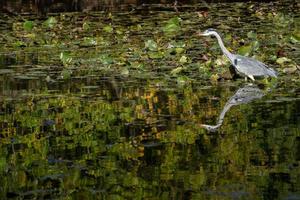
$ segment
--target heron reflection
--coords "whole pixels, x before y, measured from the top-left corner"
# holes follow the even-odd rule
[[[266,94],[256,86],[251,84],[252,85],[247,85],[243,87],[238,89],[234,95],[228,100],[223,109],[221,113],[218,118],[217,124],[216,125],[212,125],[202,124],[201,126],[212,132],[217,130],[222,124],[226,113],[229,111],[232,106],[243,104],[246,104],[256,99],[260,99],[261,98]]]

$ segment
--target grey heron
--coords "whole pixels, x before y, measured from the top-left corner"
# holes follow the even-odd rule
[[[203,36],[209,36],[211,35],[216,37],[219,45],[221,49],[224,54],[229,60],[237,73],[238,74],[246,78],[247,80],[247,77],[254,81],[254,77],[277,77],[277,72],[273,69],[269,67],[265,64],[259,61],[252,58],[247,57],[235,54],[233,54],[226,49],[222,40],[219,34],[213,29],[208,29],[199,35]]]

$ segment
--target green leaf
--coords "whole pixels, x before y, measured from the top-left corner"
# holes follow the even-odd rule
[[[25,43],[22,41],[15,41],[17,42],[13,43],[13,46],[16,47],[26,47],[27,46],[26,43]]]
[[[184,48],[178,47],[175,49],[176,53],[176,54],[180,54],[184,52],[186,50]]]
[[[81,45],[82,46],[87,46],[85,47],[90,46],[96,46],[97,44],[97,42],[95,38],[91,37],[85,37],[84,36],[83,41]]]
[[[126,76],[130,75],[129,74],[129,70],[127,68],[123,68],[121,71],[121,75]]]
[[[113,58],[108,55],[101,55],[100,58],[100,62],[105,65],[113,64],[114,62]]]
[[[164,57],[164,53],[159,51],[156,52],[152,51],[154,52],[149,52],[148,55],[151,59],[159,59]]]
[[[252,49],[253,50],[255,51],[259,49],[260,43],[256,40],[251,43]]]
[[[158,47],[156,42],[150,39],[151,40],[147,40],[145,43],[145,48],[151,51],[156,51]]]
[[[181,27],[180,26],[181,20],[182,22],[181,18],[177,17],[174,17],[170,19],[166,22],[168,23],[163,27],[163,31],[168,35],[172,35],[176,32],[180,31]]]
[[[61,77],[64,79],[69,79],[71,76],[71,72],[69,70],[65,69],[61,72]]]
[[[90,23],[88,22],[84,22],[82,26],[82,27],[84,31],[88,31],[90,28]]]
[[[113,31],[113,27],[110,25],[112,24],[108,25],[107,25],[103,27],[103,30],[108,33],[112,33]]]
[[[186,63],[187,63],[188,59],[187,57],[183,55],[183,57],[182,55],[179,61],[179,62],[183,64]]]
[[[176,75],[181,72],[184,68],[182,67],[178,67],[174,69],[170,72],[172,75]]]
[[[251,45],[246,45],[241,47],[238,49],[238,53],[245,56],[249,56],[250,52],[251,54],[252,49],[252,45],[250,44]]]
[[[65,66],[71,63],[72,62],[72,58],[68,52],[61,52],[60,55],[60,59],[64,66]]]
[[[276,62],[277,63],[281,65],[282,65],[287,62],[291,62],[291,59],[290,59],[286,57],[281,57],[277,59]]]
[[[47,28],[48,28],[52,29],[57,23],[57,21],[55,17],[50,17],[45,21],[44,21],[43,25]]]
[[[300,42],[300,39],[299,41],[296,37],[292,36],[290,38],[291,43],[295,44],[299,42]]]
[[[23,23],[23,27],[25,31],[31,31],[33,28],[33,21],[26,21]]]
[[[251,31],[247,33],[247,37],[251,39],[256,39],[257,38],[257,34],[255,32]]]

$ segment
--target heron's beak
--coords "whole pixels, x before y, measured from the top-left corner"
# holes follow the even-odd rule
[[[197,35],[200,36],[204,36],[204,33],[202,32],[198,32]]]

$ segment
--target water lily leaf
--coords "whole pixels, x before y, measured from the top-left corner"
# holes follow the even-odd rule
[[[148,55],[151,59],[159,59],[164,57],[164,53],[159,51],[156,52],[152,51],[154,52],[149,52]]]
[[[217,82],[219,78],[219,75],[217,74],[213,74],[210,78],[211,81],[213,82]]]
[[[176,54],[180,54],[184,52],[186,50],[184,48],[178,47],[175,49],[176,53]]]
[[[299,38],[292,36],[290,38],[291,43],[295,43],[293,44],[298,43],[300,42],[300,38]]]
[[[181,86],[187,85],[185,84],[190,81],[189,80],[188,78],[184,76],[181,76],[177,78],[177,84]]]
[[[259,49],[260,44],[259,41],[255,40],[257,41],[254,41],[251,43],[252,49],[253,50],[255,51]]]
[[[69,79],[71,76],[71,71],[66,69],[64,69],[61,73],[61,78],[64,79]]]
[[[135,62],[131,62],[130,65],[132,68],[139,69],[143,69],[144,68],[144,64],[140,63],[136,61]]]
[[[250,52],[251,54],[252,49],[252,45],[250,44],[251,45],[246,45],[241,47],[238,49],[238,53],[245,56],[249,56]]]
[[[223,66],[227,64],[229,62],[227,58],[224,56],[222,56],[218,58],[214,61],[215,63],[215,65],[219,66]]]
[[[184,68],[180,66],[181,67],[178,67],[174,69],[170,72],[172,75],[175,75],[181,72]]]
[[[247,37],[251,39],[256,39],[257,38],[257,34],[255,32],[251,31],[247,33]]]
[[[145,43],[145,48],[151,51],[156,51],[158,47],[156,42],[150,39],[151,40],[147,40]]]
[[[68,52],[61,52],[60,55],[60,59],[64,66],[65,66],[71,63],[72,62],[72,58]]]
[[[167,35],[172,34],[176,32],[180,31],[180,24],[182,20],[182,19],[178,17],[174,17],[168,20],[166,25],[163,28],[163,30]]]
[[[93,46],[97,45],[97,42],[95,38],[91,37],[84,37],[83,40],[83,44],[82,42],[81,46]]]
[[[283,69],[283,72],[286,73],[291,74],[297,71],[298,69],[296,65],[291,65],[288,67]]]
[[[100,58],[100,62],[105,65],[111,64],[115,63],[114,62],[113,58],[108,55],[101,55]]]
[[[31,31],[32,30],[34,25],[33,22],[34,21],[26,21],[23,23],[23,27],[25,31]]]
[[[110,25],[112,24],[108,25],[107,25],[103,27],[103,30],[108,33],[112,33],[113,31],[113,27]]]
[[[32,33],[28,33],[30,34],[25,34],[24,37],[32,39],[36,38],[36,34]]]
[[[126,76],[130,75],[129,74],[129,70],[127,68],[123,68],[121,71],[121,75]]]
[[[281,57],[277,59],[276,62],[277,63],[281,65],[282,65],[287,62],[291,62],[291,59],[290,59],[286,57]]]
[[[300,40],[300,31],[297,31],[293,33],[292,37],[299,42]]]
[[[17,42],[13,43],[13,46],[16,47],[26,47],[27,46],[26,43],[25,43],[22,41],[15,41]]]
[[[83,30],[86,31],[90,30],[90,23],[88,22],[84,22],[82,26]]]
[[[43,25],[47,28],[48,28],[52,29],[57,23],[57,21],[55,17],[50,17],[45,21],[44,21]]]
[[[183,64],[186,63],[187,63],[188,59],[187,57],[183,55],[183,57],[182,55],[179,61],[179,62]]]
[[[141,24],[138,24],[136,28],[137,28],[137,31],[141,31],[143,29]]]

